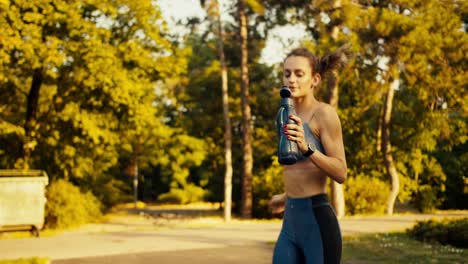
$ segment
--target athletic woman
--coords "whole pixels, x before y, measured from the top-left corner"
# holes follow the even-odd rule
[[[342,184],[347,178],[347,169],[340,121],[336,111],[333,107],[316,99],[314,94],[326,73],[343,67],[346,63],[347,47],[342,47],[336,51],[321,58],[313,55],[310,51],[304,48],[295,49],[287,56],[284,62],[283,82],[291,91],[297,116],[291,115],[290,119],[294,120],[296,124],[287,124],[283,128],[289,139],[297,143],[299,150],[303,153],[302,160],[292,165],[284,165],[284,177],[285,193],[273,196],[269,203],[273,213],[279,213],[284,212],[282,229],[275,246],[273,260],[273,264],[289,264],[306,263],[310,264],[333,263],[340,263],[342,248],[342,239],[339,224],[335,214],[327,199],[326,188],[327,178]]]

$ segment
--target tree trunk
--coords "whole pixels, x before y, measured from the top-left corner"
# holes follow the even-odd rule
[[[134,199],[134,209],[136,209],[139,207],[137,206],[138,200],[138,162],[136,157],[135,156],[134,166],[133,181]]]
[[[338,218],[344,217],[345,213],[345,201],[343,188],[342,184],[340,184],[332,180],[330,181],[331,199],[332,205],[334,208]],[[328,103],[336,109],[338,109],[338,105],[339,93],[338,84],[339,80],[338,78],[338,74],[335,70],[328,79]]]
[[[43,80],[42,69],[35,69],[33,73],[31,88],[27,97],[27,106],[25,123],[24,127],[25,133],[25,137],[22,148],[22,156],[24,163],[24,169],[29,169],[30,165],[31,154],[35,145],[34,140],[34,135],[33,131],[36,129],[37,113],[40,90]]]
[[[338,218],[339,219],[345,216],[345,200],[343,186],[335,181],[331,180],[330,182],[331,198],[331,203],[334,208]],[[336,109],[338,109],[339,92],[338,85],[339,81],[337,72],[333,72],[328,80],[328,103]],[[339,26],[334,26],[331,31],[331,36],[335,42],[338,40]],[[341,7],[341,0],[337,0],[332,7],[337,8]]]
[[[211,0],[207,7],[208,9],[209,18],[211,21],[212,25],[216,25],[218,40],[218,55],[220,60],[221,68],[223,113],[225,130],[224,136],[225,140],[225,165],[224,188],[224,220],[227,222],[231,220],[232,196],[232,175],[233,171],[232,166],[232,148],[231,123],[229,113],[229,108],[228,79],[227,68],[225,60],[224,47],[223,43],[224,37],[221,20],[218,0]]]
[[[241,48],[241,82],[242,104],[242,129],[243,135],[242,142],[243,146],[242,185],[241,212],[241,216],[244,218],[251,218],[252,214],[252,171],[253,165],[251,125],[251,113],[249,101],[249,92],[248,88],[249,84],[248,67],[248,30],[247,17],[245,13],[245,2],[242,0],[238,0],[238,11],[240,32]]]
[[[382,149],[382,131],[384,115],[384,108],[383,106],[380,110],[378,118],[378,122],[377,139],[376,145],[377,152],[380,152]]]
[[[399,81],[398,75],[393,80],[388,87],[387,93],[385,98],[384,111],[384,115],[382,125],[382,150],[384,158],[384,163],[389,177],[391,182],[391,191],[387,201],[387,214],[389,215],[393,214],[394,206],[399,190],[399,177],[394,163],[391,149],[390,134],[391,114],[394,94],[395,90],[398,87]]]

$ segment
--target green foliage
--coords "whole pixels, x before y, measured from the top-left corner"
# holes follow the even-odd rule
[[[5,168],[22,167],[46,168],[53,181],[62,178],[79,184],[82,189],[93,190],[106,206],[127,200],[132,188],[124,188],[117,178],[131,165],[138,167],[140,171],[149,170],[154,166],[160,166],[165,173],[173,176],[167,184],[174,182],[184,184],[189,170],[199,165],[205,156],[204,144],[166,121],[163,109],[170,101],[171,87],[166,86],[173,79],[183,75],[186,71],[190,49],[180,48],[172,44],[158,6],[150,0],[138,1],[119,0],[89,1],[46,0],[42,1],[7,1],[0,4],[0,26],[4,29],[0,34],[0,165]],[[28,159],[22,149],[31,149],[31,155]]]
[[[346,210],[351,214],[379,214],[384,213],[386,207],[386,203],[389,193],[389,188],[387,184],[377,178],[360,175],[347,179],[344,189],[346,194],[345,198]]]
[[[273,195],[279,194],[284,192],[283,177],[283,167],[279,164],[276,156],[273,156],[271,166],[258,175],[254,175],[253,182],[253,216],[260,218],[269,218],[273,217],[268,207],[268,203]]]
[[[103,182],[103,180],[99,180],[97,188],[92,188],[97,195],[96,196],[102,203],[105,208],[110,208],[116,204],[129,202],[133,200],[133,196],[130,194],[132,190],[131,189],[130,184],[126,184],[126,183],[120,180],[112,178],[104,178],[107,182]]]
[[[438,221],[431,220],[427,221],[422,221],[418,222],[413,228],[407,230],[407,233],[418,240],[425,242],[438,242],[444,245],[450,245],[464,248],[468,248],[468,218],[465,217],[461,219]]]
[[[437,193],[433,190],[436,188],[434,188],[430,185],[423,185],[418,187],[417,193],[413,196],[413,201],[416,208],[420,211],[424,213],[430,212],[434,210],[437,206],[438,206],[443,202],[437,197]]]
[[[92,174],[97,175],[116,164],[118,155],[116,148],[120,142],[118,129],[139,131],[139,125],[133,118],[148,121],[155,95],[151,92],[155,76],[167,75],[164,71],[179,64],[170,63],[171,67],[160,69],[161,61],[166,58],[153,54],[169,48],[168,40],[160,37],[160,26],[154,25],[161,19],[158,8],[153,8],[150,1],[140,1],[136,4],[131,1],[116,1],[87,2],[77,1],[15,1],[10,3],[0,18],[0,23],[5,30],[5,37],[0,38],[4,58],[0,66],[0,89],[9,93],[8,98],[1,98],[6,105],[0,120],[10,128],[5,133],[16,133],[17,145],[10,147],[20,149],[24,145],[33,150],[32,164],[25,164],[20,153],[12,153],[18,166],[44,167],[47,163],[49,175],[63,177],[84,177]],[[26,135],[23,126],[26,109],[37,108],[31,122],[32,132]],[[32,91],[32,73],[39,73],[40,86],[37,90],[37,103],[26,96]],[[12,167],[11,162],[3,167]],[[22,128],[18,131],[11,128]]]
[[[468,204],[465,202],[468,201],[468,153],[466,150],[468,147],[468,143],[467,143],[455,146],[453,150],[449,152],[445,151],[441,151],[437,152],[437,158],[447,176],[446,188],[443,196],[446,197],[442,207],[447,208],[468,209]]]
[[[101,202],[90,192],[81,192],[79,188],[64,180],[58,180],[49,185],[46,194],[47,199],[46,208],[46,226],[49,228],[64,228],[76,226],[86,223],[98,220],[101,215]]]
[[[193,184],[187,184],[184,189],[176,188],[172,188],[168,193],[164,193],[158,196],[157,201],[159,202],[173,204],[185,204],[203,201],[203,200],[207,192],[200,187]]]

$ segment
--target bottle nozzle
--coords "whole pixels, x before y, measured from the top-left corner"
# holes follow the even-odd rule
[[[280,96],[283,98],[287,98],[291,96],[291,91],[288,86],[282,86],[280,90]]]

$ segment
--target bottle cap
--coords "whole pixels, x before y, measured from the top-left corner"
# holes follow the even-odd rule
[[[291,92],[288,86],[282,86],[280,90],[280,96],[283,98],[287,98],[291,96]]]

